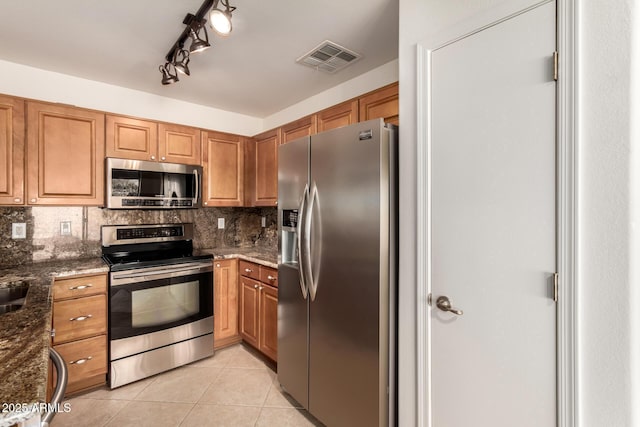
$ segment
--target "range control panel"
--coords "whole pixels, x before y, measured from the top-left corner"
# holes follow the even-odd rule
[[[131,228],[121,229],[117,229],[117,240],[129,240],[145,238],[172,237],[184,236],[184,231],[182,226],[161,226],[159,227]]]

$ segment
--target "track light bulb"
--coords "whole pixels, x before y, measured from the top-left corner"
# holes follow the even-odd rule
[[[224,36],[228,35],[232,29],[231,16],[230,12],[226,12],[216,8],[215,8],[210,11],[209,17],[209,21],[211,28],[221,35]]]

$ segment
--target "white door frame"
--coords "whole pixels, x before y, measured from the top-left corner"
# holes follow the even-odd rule
[[[559,297],[557,307],[557,383],[558,427],[573,427],[578,425],[577,396],[577,302],[578,198],[578,78],[577,74],[578,0],[557,0],[557,49],[559,53],[559,78],[557,84],[557,261],[559,277]],[[429,377],[430,355],[429,341],[430,319],[427,298],[431,289],[430,276],[431,269],[429,251],[431,235],[430,225],[431,219],[430,155],[432,143],[431,139],[430,102],[430,69],[431,53],[436,49],[469,34],[468,30],[454,35],[444,33],[417,45],[417,228],[417,296],[416,300],[417,396],[417,425],[421,427],[442,427],[430,425],[431,402]],[[498,18],[483,21],[492,24],[503,17],[513,16],[513,12],[500,14],[507,8],[497,8],[491,12]],[[550,1],[544,0],[533,5],[529,9]]]

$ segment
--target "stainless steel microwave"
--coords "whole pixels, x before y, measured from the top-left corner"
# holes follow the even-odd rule
[[[105,204],[107,208],[116,209],[163,209],[198,208],[201,204],[201,184],[202,168],[198,166],[112,158],[106,158],[106,183],[105,187],[106,199]]]

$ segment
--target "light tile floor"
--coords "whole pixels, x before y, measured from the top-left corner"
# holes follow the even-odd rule
[[[293,400],[281,391],[274,371],[253,350],[239,344],[217,351],[212,357],[112,390],[106,387],[70,398],[71,411],[67,413],[57,413],[51,427],[146,426],[160,427],[247,426],[274,427],[323,426]]]

